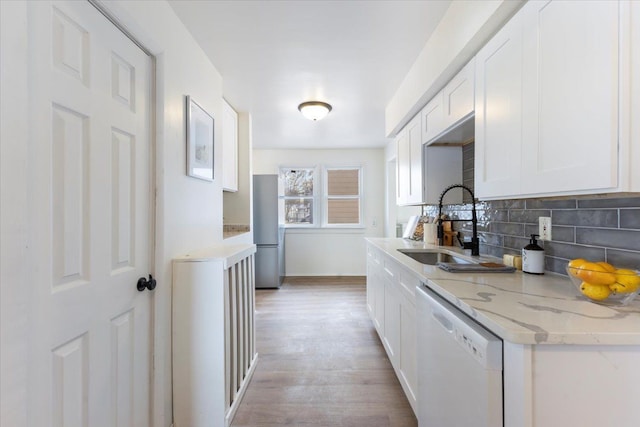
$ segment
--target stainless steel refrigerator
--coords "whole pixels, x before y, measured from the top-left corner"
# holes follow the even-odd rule
[[[278,175],[253,175],[253,212],[254,242],[257,246],[257,251],[255,257],[255,288],[277,288],[281,286],[285,273],[284,244],[284,228],[279,225]]]

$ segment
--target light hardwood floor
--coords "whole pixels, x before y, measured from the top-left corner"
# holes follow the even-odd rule
[[[417,427],[417,422],[366,311],[365,300],[365,278],[306,278],[288,278],[279,290],[256,290],[256,334],[259,359],[255,373],[233,421],[232,427],[312,426],[317,427]]]

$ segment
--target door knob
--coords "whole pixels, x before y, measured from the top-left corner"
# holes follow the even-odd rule
[[[151,276],[153,275],[149,274],[149,278],[148,280],[144,277],[139,278],[137,284],[137,290],[141,292],[145,290],[146,289],[150,290],[150,291],[155,289],[156,285],[156,280]]]

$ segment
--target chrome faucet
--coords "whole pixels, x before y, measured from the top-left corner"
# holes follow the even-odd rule
[[[442,214],[443,200],[446,193],[455,188],[461,188],[470,193],[472,200],[472,222],[473,232],[471,242],[461,242],[464,249],[471,249],[471,256],[479,256],[479,240],[477,230],[477,220],[475,198],[473,191],[469,188],[461,184],[456,184],[448,187],[441,193],[439,201],[438,223],[437,228],[437,234],[439,245],[443,246],[444,234]],[[451,221],[470,221],[468,220],[458,219],[448,220]]]

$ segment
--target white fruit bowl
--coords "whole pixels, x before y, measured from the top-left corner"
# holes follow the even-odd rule
[[[594,267],[592,263],[588,262],[576,268],[567,266],[566,269],[568,276],[576,287],[580,295],[592,302],[604,305],[615,306],[624,306],[630,303],[640,292],[640,271],[627,269],[616,269],[612,271],[605,269],[600,266]]]

